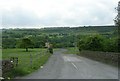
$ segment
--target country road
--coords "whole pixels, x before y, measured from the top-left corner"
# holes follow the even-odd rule
[[[59,50],[54,52],[54,53],[50,58],[47,63],[43,66],[43,68],[38,70],[35,72],[24,77],[21,78],[23,79],[118,79],[118,68],[107,65],[99,62],[95,61],[82,57],[72,54],[64,54],[65,49],[61,49]]]

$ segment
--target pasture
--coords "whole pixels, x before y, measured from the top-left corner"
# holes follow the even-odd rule
[[[2,57],[5,61],[5,59],[10,59],[12,57],[18,57],[18,66],[14,67],[12,70],[7,72],[4,77],[10,77],[12,78],[18,76],[23,76],[29,74],[38,69],[42,66],[43,66],[50,56],[49,52],[48,54],[46,49],[38,48],[36,49],[29,49],[29,51],[27,52],[25,52],[25,49],[3,49],[2,52]]]

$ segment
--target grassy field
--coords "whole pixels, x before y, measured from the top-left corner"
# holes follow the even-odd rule
[[[68,50],[64,53],[67,54],[79,54],[79,51],[77,47],[71,47],[66,49]]]
[[[0,47],[0,61],[2,58],[2,49]]]
[[[10,57],[18,57],[18,66],[14,68],[14,69],[10,71],[5,74],[5,77],[10,77],[12,78],[18,76],[23,76],[28,74],[31,73],[36,70],[42,66],[43,66],[43,63],[44,65],[46,61],[47,61],[51,54],[47,53],[46,50],[47,49],[29,49],[29,52],[25,52],[25,49],[3,49],[2,52],[2,58],[5,59],[10,59]]]

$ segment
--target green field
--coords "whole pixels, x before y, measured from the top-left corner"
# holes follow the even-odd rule
[[[12,78],[18,76],[23,76],[33,72],[34,71],[38,69],[42,66],[43,66],[50,56],[50,54],[46,52],[46,49],[41,49],[37,48],[39,49],[29,49],[29,52],[25,52],[25,49],[3,49],[2,52],[2,58],[5,59],[10,59],[10,57],[18,57],[18,66],[14,68],[14,69],[10,71],[5,74],[5,77],[11,77]],[[33,57],[30,57],[30,53],[31,55]],[[31,61],[32,59],[32,63]]]
[[[68,50],[63,53],[67,54],[79,54],[80,53],[77,47],[70,47],[66,49]]]

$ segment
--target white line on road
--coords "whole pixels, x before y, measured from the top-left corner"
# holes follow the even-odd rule
[[[71,62],[72,65],[78,70],[77,66],[73,63]]]
[[[65,57],[66,60],[70,62],[71,62],[71,63],[75,68],[76,69],[78,70],[77,66],[73,63],[71,61],[68,57]]]

